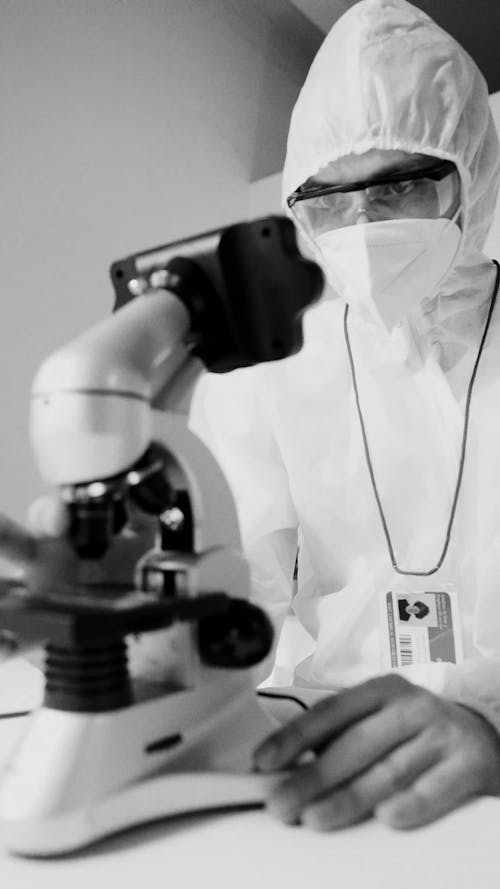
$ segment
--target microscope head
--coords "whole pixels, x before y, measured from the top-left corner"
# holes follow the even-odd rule
[[[221,373],[261,363],[283,359],[298,352],[303,344],[302,315],[319,297],[323,289],[323,275],[318,265],[303,257],[298,248],[294,225],[288,218],[272,216],[250,222],[245,222],[140,252],[112,264],[110,272],[115,292],[115,311],[152,288],[164,287],[177,295],[189,311],[190,323],[189,341],[192,354],[197,355],[210,372]]]
[[[202,367],[219,374],[263,362],[279,360],[297,352],[303,344],[302,314],[320,295],[324,280],[318,267],[298,252],[293,223],[286,218],[270,217],[178,241],[130,256],[112,264],[111,271],[116,297],[114,314],[53,354],[42,365],[34,381],[30,425],[33,450],[43,479],[59,487],[72,515],[72,538],[79,553],[99,556],[126,519],[126,498],[145,488],[129,482],[143,472],[152,452],[152,410],[161,392],[169,411],[178,412],[179,401],[191,392]],[[167,507],[158,503],[158,514]]]

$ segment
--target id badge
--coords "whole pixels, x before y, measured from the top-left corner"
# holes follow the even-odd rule
[[[401,667],[439,662],[459,663],[463,658],[463,654],[459,608],[456,590],[451,588],[447,589],[422,591],[409,588],[385,592],[381,598],[381,626],[384,645],[384,662],[386,667]]]

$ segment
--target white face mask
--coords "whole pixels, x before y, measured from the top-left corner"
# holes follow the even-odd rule
[[[451,219],[402,219],[365,223],[332,230],[317,236],[314,241],[320,251],[323,267],[330,284],[355,310],[377,316],[389,331],[423,300],[435,294],[442,280],[452,268],[461,241],[461,232],[456,222],[458,213]]]

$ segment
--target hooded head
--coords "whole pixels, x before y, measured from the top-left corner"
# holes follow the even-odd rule
[[[283,179],[284,198],[324,167],[346,156],[363,154],[371,149],[396,150],[450,160],[456,165],[461,180],[462,238],[457,261],[464,265],[474,263],[487,235],[494,214],[500,169],[500,154],[495,126],[490,112],[486,82],[473,60],[458,43],[423,12],[404,0],[361,0],[338,20],[326,38],[311,67],[292,114]]]

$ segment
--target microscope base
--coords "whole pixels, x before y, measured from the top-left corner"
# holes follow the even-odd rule
[[[56,857],[74,852],[127,829],[172,817],[221,810],[263,807],[268,792],[279,776],[260,776],[256,774],[235,774],[219,772],[174,773],[146,780],[96,802],[90,807],[63,813],[41,821],[37,819],[17,825],[2,825],[2,834],[10,851],[25,857]]]
[[[253,692],[220,681],[212,686],[174,693],[109,713],[85,714],[40,708],[29,719],[26,732],[4,772],[0,788],[0,839],[10,851],[27,856],[49,857],[69,853],[126,828],[166,817],[212,809],[260,805],[278,776],[262,776],[252,772],[252,750],[278,725]]]

